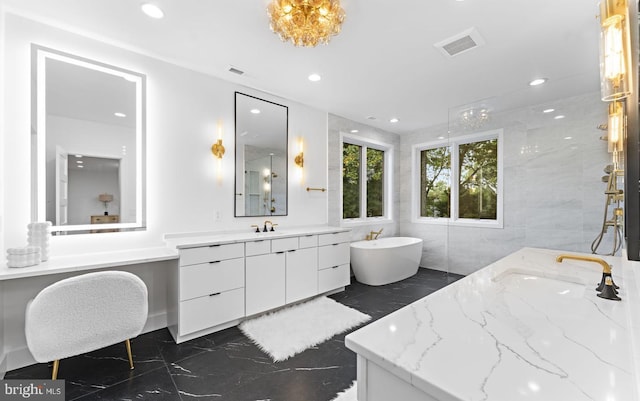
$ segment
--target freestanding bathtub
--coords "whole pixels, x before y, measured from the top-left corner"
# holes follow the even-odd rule
[[[403,237],[386,237],[374,240],[353,242],[350,246],[351,265],[357,281],[369,285],[377,286],[391,283],[405,279],[416,274],[418,270],[421,257],[423,241],[419,238]]]

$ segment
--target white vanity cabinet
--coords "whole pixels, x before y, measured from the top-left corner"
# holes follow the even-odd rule
[[[245,295],[244,244],[234,244],[214,245],[180,250],[180,255],[177,296],[179,304],[177,310],[178,326],[177,335],[182,336],[243,317],[245,313]]]
[[[350,284],[349,253],[350,232],[342,229],[331,231],[321,227],[309,232],[302,232],[298,234],[261,236],[249,235],[245,238],[237,237],[219,244],[212,240],[198,238],[199,246],[184,240],[176,244],[179,251],[180,260],[169,290],[168,327],[177,343],[185,341],[236,325],[244,319],[293,303],[341,289]]]
[[[319,235],[318,242],[318,293],[324,293],[332,289],[349,285],[350,281],[350,255],[349,232],[339,232],[337,233],[325,234]]]
[[[246,257],[245,261],[246,275],[246,316],[250,316],[285,305],[285,253],[281,251],[279,252],[256,256]]]
[[[318,294],[318,258],[317,235],[299,236],[299,249],[295,250],[291,250],[286,253],[286,303],[291,303],[311,297]]]

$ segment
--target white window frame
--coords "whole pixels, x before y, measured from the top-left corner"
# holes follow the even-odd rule
[[[339,213],[341,226],[352,226],[365,225],[375,223],[388,223],[392,221],[392,195],[393,171],[392,167],[394,146],[390,144],[363,137],[340,132],[340,192]],[[343,217],[343,181],[342,177],[343,161],[343,151],[344,143],[362,146],[362,154],[366,155],[366,149],[369,148],[384,151],[384,207],[383,216],[371,217],[366,217],[366,193],[367,187],[366,162],[360,164],[360,173],[362,178],[360,184],[360,209],[361,217],[345,219]]]
[[[503,198],[504,194],[503,185],[503,154],[504,142],[502,129],[497,129],[442,140],[416,144],[412,146],[412,222],[426,224],[442,224],[459,226],[493,228],[503,229]],[[460,218],[458,216],[459,207],[458,188],[459,173],[457,160],[459,156],[459,145],[484,141],[497,138],[497,215],[495,220]],[[420,159],[420,151],[447,146],[451,148],[451,204],[450,217],[426,217],[420,216],[420,176],[421,172]]]

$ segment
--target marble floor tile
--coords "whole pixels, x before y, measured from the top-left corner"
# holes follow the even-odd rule
[[[235,327],[177,345],[167,330],[163,329],[142,335],[132,341],[136,369],[132,371],[128,369],[124,344],[118,344],[88,354],[61,360],[60,378],[66,380],[67,400],[221,400],[330,401],[337,393],[349,387],[356,376],[356,355],[345,347],[344,338],[349,332],[342,333],[287,360],[275,363]],[[368,286],[354,281],[345,291],[330,296],[336,300],[370,315],[376,320],[433,292],[463,276],[421,268],[416,275],[400,282],[382,286]],[[50,368],[45,363],[7,372],[5,379],[50,378]]]

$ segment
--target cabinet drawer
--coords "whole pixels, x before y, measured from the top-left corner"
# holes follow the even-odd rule
[[[340,232],[327,234],[322,234],[318,235],[318,246],[322,246],[327,245],[339,243],[350,242],[350,234],[349,230],[344,232]]]
[[[187,266],[180,268],[180,300],[182,301],[210,294],[244,287],[244,258],[233,259],[201,264]]]
[[[318,269],[325,269],[344,264],[349,264],[350,260],[350,243],[340,243],[338,244],[323,246],[318,248]]]
[[[306,235],[299,237],[299,248],[303,249],[304,248],[308,248],[317,247],[318,245],[318,236],[316,235]]]
[[[244,244],[241,243],[234,244],[214,245],[180,250],[180,265],[184,266],[208,262],[214,261],[218,261],[227,259],[240,258],[244,256]]]
[[[244,316],[244,288],[240,288],[211,296],[204,296],[186,301],[180,302],[179,317],[179,334],[184,335],[238,319]]]
[[[271,249],[271,240],[259,240],[257,241],[246,242],[245,247],[245,256],[251,256],[258,255],[270,253]]]
[[[296,249],[298,249],[298,237],[294,237],[290,238],[275,239],[271,240],[271,252],[273,253],[286,251]]]
[[[349,264],[345,264],[338,266],[318,271],[318,293],[322,293],[346,286],[350,284],[350,273]]]

